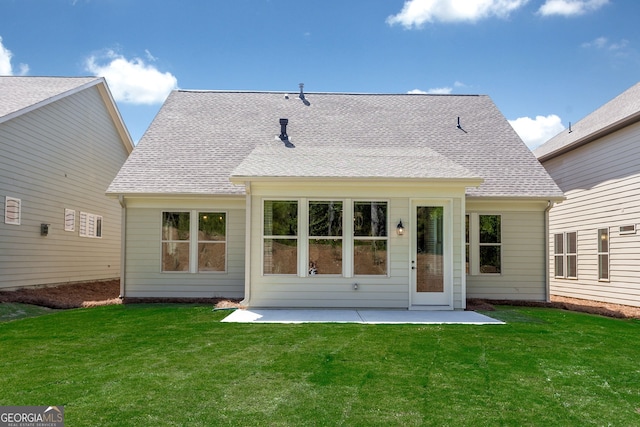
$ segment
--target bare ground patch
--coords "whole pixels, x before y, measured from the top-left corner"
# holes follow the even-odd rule
[[[199,303],[210,304],[219,309],[245,308],[238,299],[213,298],[180,299],[158,298],[127,298],[123,301],[119,297],[120,287],[119,280],[78,283],[50,287],[28,288],[10,291],[0,291],[0,303],[9,302],[29,304],[58,309],[78,308],[127,303]],[[492,311],[495,305],[503,305],[541,307],[545,307],[576,311],[618,318],[631,318],[640,319],[640,307],[636,307],[557,296],[552,296],[552,302],[468,299],[467,304],[467,310],[479,310]]]

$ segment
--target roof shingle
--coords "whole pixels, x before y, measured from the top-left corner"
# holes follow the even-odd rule
[[[523,197],[561,197],[562,193],[488,97],[471,95],[348,94],[307,93],[308,107],[295,96],[285,97],[283,92],[229,92],[173,91],[138,145],[108,189],[111,194],[172,194],[211,195],[244,194],[244,187],[230,183],[229,176],[279,176],[341,178],[417,178],[422,179],[481,178],[485,181],[480,187],[467,189],[468,196]],[[279,118],[287,118],[291,148],[286,148],[280,138]],[[462,130],[456,127],[459,116]]]

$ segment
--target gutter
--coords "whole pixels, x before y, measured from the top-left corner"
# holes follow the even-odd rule
[[[251,273],[252,269],[251,262],[252,215],[252,207],[251,182],[245,182],[246,205],[245,208],[245,283],[244,299],[241,301],[241,305],[250,306],[251,290]]]
[[[547,207],[544,212],[544,233],[545,237],[544,242],[544,256],[545,260],[544,264],[545,284],[545,298],[546,302],[550,302],[550,262],[549,258],[550,256],[549,248],[550,244],[549,225],[549,213],[551,209],[554,205],[553,201],[549,200]]]
[[[123,195],[119,195],[118,200],[122,208],[121,213],[121,254],[120,285],[120,293],[119,298],[124,299],[126,295],[126,252],[126,230],[127,218],[126,203]]]

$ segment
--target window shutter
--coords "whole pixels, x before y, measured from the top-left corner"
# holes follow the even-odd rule
[[[16,225],[20,225],[21,215],[21,200],[13,197],[6,196],[5,201],[5,224]]]
[[[80,216],[79,235],[82,237],[88,237],[88,218],[87,220],[88,214],[85,212],[80,212]]]
[[[64,228],[65,231],[71,231],[71,232],[75,231],[75,210],[69,209],[65,209]]]

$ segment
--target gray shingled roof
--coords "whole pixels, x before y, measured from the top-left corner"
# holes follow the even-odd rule
[[[38,77],[0,76],[0,119],[40,103],[45,102],[60,95],[101,79],[94,77]]]
[[[640,120],[640,82],[571,126],[571,132],[566,129],[533,151],[540,160],[547,159],[577,147],[611,131],[618,129],[628,123]]]
[[[307,93],[308,107],[293,93],[286,100],[283,92],[239,92],[173,91],[151,125],[109,188],[110,194],[145,195],[211,195],[244,194],[244,187],[230,183],[230,175],[260,177],[276,176],[351,177],[465,178],[480,177],[485,183],[466,192],[470,196],[555,198],[563,195],[488,96],[436,95],[341,94]],[[287,131],[294,148],[285,148],[280,138],[279,118],[289,119]],[[458,116],[463,131],[456,127]],[[365,171],[361,165],[370,165]]]
[[[477,175],[447,158],[428,148],[419,148],[407,147],[399,148],[382,147],[374,148],[340,145],[328,147],[313,146],[294,147],[296,144],[271,143],[259,145],[231,174],[240,182],[243,177],[294,178],[348,178],[439,179],[459,179],[480,180]]]

